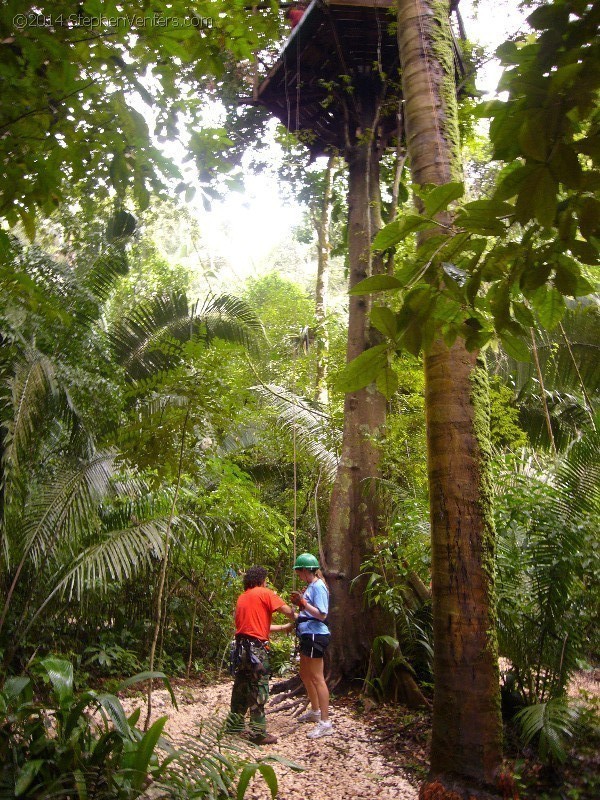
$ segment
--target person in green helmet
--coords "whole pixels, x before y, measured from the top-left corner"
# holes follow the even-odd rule
[[[315,726],[306,735],[310,740],[333,734],[333,726],[329,718],[329,692],[324,675],[324,653],[330,641],[330,631],[325,622],[329,607],[329,590],[320,569],[318,560],[311,553],[303,553],[297,557],[294,568],[299,578],[307,584],[305,592],[292,592],[290,601],[300,609],[297,619],[297,630],[300,641],[300,676],[310,701],[310,708],[297,719],[301,722],[314,722]]]

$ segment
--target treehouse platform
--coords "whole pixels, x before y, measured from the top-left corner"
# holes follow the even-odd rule
[[[349,127],[356,133],[364,119],[361,106],[376,100],[380,109],[377,133],[380,145],[385,148],[392,137],[399,135],[401,89],[395,0],[313,0],[288,38],[278,59],[256,91],[254,102],[265,106],[290,131],[296,133],[315,155],[347,151]]]

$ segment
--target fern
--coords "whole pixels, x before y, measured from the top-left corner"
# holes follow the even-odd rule
[[[17,472],[23,460],[29,455],[32,442],[39,436],[39,429],[52,397],[58,393],[58,389],[54,367],[51,361],[42,354],[32,350],[27,350],[23,359],[14,364],[14,374],[10,382],[11,396],[11,415],[4,423],[6,431],[4,442],[4,465]]]
[[[508,385],[514,386],[520,410],[520,422],[533,445],[550,449],[551,445],[545,416],[541,401],[541,391],[545,393],[555,445],[562,452],[590,426],[590,419],[596,412],[600,390],[600,301],[597,295],[571,302],[561,324],[552,332],[539,331],[536,335],[536,345],[543,381],[543,388],[539,383],[534,363],[517,362],[504,354],[497,358],[494,370],[501,374]]]
[[[594,512],[598,494],[597,484],[593,485],[597,475],[597,448],[594,442],[597,434],[590,434],[590,444],[579,442],[551,469],[537,475],[530,463],[515,461],[514,468],[500,476],[495,526],[499,532],[497,563],[498,571],[498,629],[501,654],[511,661],[521,694],[530,702],[543,701],[561,694],[585,647],[586,632],[582,624],[583,588],[595,573],[593,551],[588,543],[598,525],[598,514]],[[591,599],[586,596],[586,607],[591,607]],[[590,558],[581,557],[587,551]]]
[[[568,741],[573,737],[576,724],[579,717],[579,710],[572,706],[563,698],[555,698],[546,702],[526,707],[517,714],[516,719],[520,727],[522,741],[526,745],[534,741],[537,745],[541,760],[555,760],[563,763],[566,758]]]
[[[299,396],[280,386],[270,384],[252,387],[264,404],[273,409],[284,429],[291,435],[295,435],[297,446],[314,459],[323,467],[326,477],[330,480],[334,480],[338,464],[338,458],[335,446],[339,444],[339,435],[332,427],[328,416]],[[334,447],[330,446],[332,439]]]
[[[43,558],[51,554],[57,542],[68,535],[73,537],[90,526],[92,518],[95,517],[98,503],[111,491],[111,479],[115,473],[114,468],[116,452],[97,453],[92,459],[82,463],[77,469],[63,472],[52,484],[42,487],[29,504],[23,523],[23,557],[30,556],[37,566]]]

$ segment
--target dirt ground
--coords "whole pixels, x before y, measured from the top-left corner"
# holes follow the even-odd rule
[[[421,778],[426,773],[429,723],[425,717],[416,726],[409,721],[405,728],[393,707],[373,707],[361,714],[355,701],[333,699],[331,717],[336,732],[331,736],[312,741],[305,736],[312,725],[298,723],[295,718],[303,707],[289,710],[282,709],[271,701],[268,707],[267,730],[280,739],[276,745],[256,747],[238,737],[228,737],[237,755],[251,761],[270,755],[279,756],[305,768],[304,772],[295,772],[283,764],[272,762],[280,785],[277,800],[418,800],[417,779],[414,772],[409,776],[402,768],[408,764],[421,770]],[[176,745],[184,747],[187,741],[195,739],[204,724],[215,728],[224,720],[229,708],[232,680],[207,686],[198,681],[177,681],[173,686],[179,707],[174,709],[166,689],[156,689],[153,694],[153,718],[168,715],[165,731]],[[600,670],[577,673],[568,693],[576,697],[580,690],[595,696],[600,696]],[[270,791],[261,776],[251,782],[246,794],[247,800],[271,800]],[[144,699],[127,698],[122,702],[129,712],[141,704],[145,713]]]
[[[268,708],[267,723],[268,731],[280,739],[276,745],[256,747],[236,737],[234,744],[250,761],[268,755],[277,755],[306,768],[304,772],[295,772],[280,763],[273,762],[279,785],[278,800],[417,800],[418,791],[392,757],[386,752],[378,732],[359,718],[348,703],[333,704],[331,716],[335,729],[334,735],[313,741],[305,737],[312,725],[298,723],[290,711],[281,711],[271,704]],[[169,717],[165,731],[176,745],[184,745],[186,740],[197,735],[202,722],[225,718],[229,705],[232,681],[206,687],[190,681],[174,687],[179,709],[174,709],[167,690],[160,689],[153,692],[153,719],[165,715]],[[270,800],[271,794],[261,776],[252,781],[246,795],[247,800]],[[130,698],[123,702],[129,711],[144,701]]]

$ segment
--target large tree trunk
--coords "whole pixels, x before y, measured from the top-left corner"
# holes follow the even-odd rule
[[[326,562],[330,580],[331,596],[332,642],[329,653],[333,677],[347,682],[363,679],[366,673],[372,641],[375,634],[372,614],[365,612],[362,579],[358,578],[362,562],[371,551],[371,543],[378,526],[378,512],[376,499],[370,479],[379,476],[380,450],[377,442],[386,418],[386,401],[373,384],[366,388],[346,395],[344,406],[344,422],[341,459],[330,503],[326,545]],[[367,137],[361,137],[346,153],[348,164],[348,238],[350,271],[349,289],[372,273],[373,263],[370,254],[371,238],[378,230],[379,186],[379,168],[378,157]],[[350,296],[347,360],[351,361],[370,346],[369,329],[370,298],[366,296]]]
[[[315,383],[316,399],[325,406],[328,402],[327,372],[329,349],[329,339],[326,324],[327,303],[329,275],[330,235],[333,189],[333,174],[336,156],[331,155],[328,160],[325,176],[324,189],[317,221],[317,271],[315,297],[315,315],[317,327],[316,346],[316,379]]]
[[[386,421],[386,399],[373,385],[345,396],[341,460],[331,497],[327,533],[326,560],[332,587],[331,599],[332,641],[329,651],[330,675],[335,683],[350,684],[364,679],[368,672],[373,641],[380,634],[395,635],[394,620],[378,608],[366,609],[364,595],[366,579],[360,576],[361,564],[373,551],[373,538],[379,531],[379,511],[374,482],[380,475],[380,441]],[[364,278],[387,271],[383,256],[371,254],[371,241],[382,225],[379,167],[380,155],[376,145],[378,115],[377,90],[372,86],[356,87],[362,116],[358,129],[348,137],[352,142],[344,152],[348,165],[348,214],[349,290]],[[372,297],[350,295],[347,354],[347,361],[351,361],[371,346],[380,342],[380,334],[368,323]],[[410,672],[400,668],[386,690],[410,707],[425,706],[427,702]]]
[[[493,585],[494,533],[491,512],[491,483],[489,473],[489,417],[486,374],[475,353],[468,353],[460,339],[450,349],[439,339],[425,355],[426,403],[432,547],[435,687],[431,755],[431,782],[422,787],[421,798],[462,797],[461,782],[473,797],[475,785],[492,784],[501,761],[501,726]],[[442,184],[460,176],[460,162],[451,39],[448,20],[449,4],[435,0],[398,0],[398,38],[400,51],[408,152],[414,181],[419,185]]]

